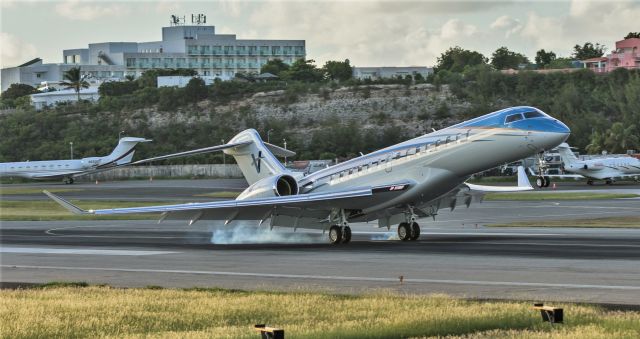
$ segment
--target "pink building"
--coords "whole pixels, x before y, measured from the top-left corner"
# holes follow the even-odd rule
[[[640,69],[640,38],[630,38],[616,42],[616,49],[605,57],[593,58],[581,61],[584,63],[584,67],[599,73],[612,71],[617,68]]]

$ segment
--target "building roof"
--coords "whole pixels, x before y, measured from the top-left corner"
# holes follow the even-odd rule
[[[262,73],[257,76],[256,77],[256,78],[261,79],[274,79],[279,78],[278,76],[268,72],[264,72],[266,73]]]
[[[592,58],[584,60],[580,60],[583,62],[593,62],[606,61],[609,59],[606,57],[595,57],[597,58]]]
[[[29,66],[33,64],[35,64],[39,62],[42,62],[42,59],[40,58],[36,58],[18,66],[16,67],[24,67]]]
[[[42,97],[56,96],[73,95],[77,95],[77,94],[74,89],[66,89],[62,90],[54,91],[42,93],[32,94],[31,97],[41,98]],[[90,87],[88,88],[84,88],[80,90],[80,94],[87,94],[91,95],[94,94],[98,94],[98,87]]]

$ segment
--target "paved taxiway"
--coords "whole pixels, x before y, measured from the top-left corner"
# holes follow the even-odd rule
[[[563,219],[640,214],[638,199],[593,201],[497,202],[490,201],[450,212],[442,211],[435,222],[430,219],[420,220],[424,233],[420,241],[405,243],[389,239],[394,234],[365,224],[352,225],[355,240],[349,245],[331,246],[320,233],[265,232],[246,239],[252,232],[224,232],[203,221],[187,228],[184,223],[170,222],[158,225],[153,221],[87,221],[1,222],[1,282],[40,282],[67,280],[128,286],[158,285],[171,287],[216,286],[232,288],[323,289],[341,292],[354,292],[380,288],[413,293],[447,293],[460,296],[483,298],[512,298],[542,300],[563,300],[640,305],[640,229],[589,229],[565,228],[486,228],[475,224],[542,219]],[[154,189],[142,184],[137,190],[132,190],[129,182],[111,184],[143,196],[157,189],[157,200],[180,199],[175,194],[189,182],[154,182]],[[94,200],[101,190],[92,191],[93,195],[83,191],[60,193],[66,198],[83,192],[82,198]],[[254,242],[270,242],[259,244],[227,244],[242,239]],[[226,182],[220,189],[242,187],[238,183]],[[109,197],[123,195],[116,186]],[[178,188],[163,195],[165,185]],[[404,276],[404,283],[400,285],[399,276]]]

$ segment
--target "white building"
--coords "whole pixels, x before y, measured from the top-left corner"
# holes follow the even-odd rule
[[[428,67],[418,66],[412,66],[408,67],[353,67],[353,77],[360,80],[369,79],[374,80],[388,78],[395,78],[399,77],[404,78],[408,75],[415,77],[418,73],[424,78],[433,73],[433,69]]]
[[[203,76],[213,76],[223,78],[233,78],[236,73],[259,73],[261,66],[270,60],[278,58],[289,64],[306,56],[305,40],[252,40],[238,39],[232,34],[216,34],[214,26],[201,25],[202,20],[193,21],[194,25],[183,25],[183,21],[173,21],[172,26],[162,28],[162,40],[149,42],[116,42],[90,43],[87,48],[63,50],[63,63],[53,64],[43,64],[41,59],[35,59],[20,66],[1,69],[2,91],[6,90],[12,83],[20,83],[35,86],[43,81],[60,81],[64,72],[73,67],[81,67],[82,74],[97,79],[122,79],[128,75],[138,76],[149,69],[193,69]]]
[[[78,94],[72,89],[66,89],[57,91],[35,94],[31,95],[31,102],[35,109],[39,110],[50,106],[54,106],[59,103],[64,102],[76,102],[78,99]],[[91,87],[80,90],[80,100],[86,100],[97,101],[100,97],[98,93],[98,87]]]

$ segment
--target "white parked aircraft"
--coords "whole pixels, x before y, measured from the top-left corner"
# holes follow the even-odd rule
[[[143,138],[129,137],[124,137],[119,140],[118,144],[110,155],[102,157],[92,157],[73,160],[57,160],[16,162],[0,163],[0,177],[17,177],[33,179],[48,179],[63,178],[66,183],[70,184],[74,182],[75,177],[120,166],[131,163],[137,144],[141,142],[148,142],[149,140]]]
[[[567,143],[563,143],[557,147],[565,172],[573,173],[566,175],[547,175],[548,178],[586,178],[589,185],[593,185],[595,180],[604,180],[607,184],[611,184],[617,179],[633,179],[637,181],[640,179],[640,160],[632,157],[612,157],[588,160],[580,160],[576,157]]]
[[[234,157],[250,186],[238,196],[236,200],[157,206],[94,210],[83,210],[60,197],[45,191],[48,196],[72,212],[78,214],[95,214],[162,213],[160,221],[167,219],[189,220],[190,225],[199,220],[225,220],[227,225],[237,220],[256,220],[261,225],[268,219],[270,227],[276,226],[328,230],[330,243],[347,243],[352,238],[349,223],[378,220],[378,227],[389,227],[396,224],[400,240],[416,240],[421,232],[416,220],[421,217],[435,216],[440,208],[455,208],[459,203],[469,206],[472,200],[481,201],[484,192],[532,190],[522,167],[518,169],[519,178],[517,187],[482,186],[464,183],[472,174],[527,157],[558,145],[568,137],[571,130],[561,122],[532,107],[514,107],[492,113],[364,155],[305,176],[297,176],[285,168],[273,155],[287,155],[285,150],[264,143],[257,132],[251,129],[238,134],[227,145],[217,146]]]

